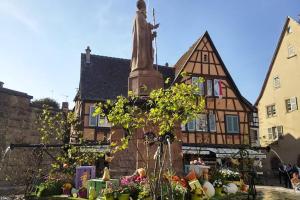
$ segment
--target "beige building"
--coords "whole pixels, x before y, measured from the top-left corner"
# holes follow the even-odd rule
[[[266,77],[260,94],[256,103],[259,115],[259,122],[260,144],[264,147],[270,145],[270,147],[276,151],[281,158],[283,162],[300,165],[300,111],[298,108],[298,104],[300,97],[300,30],[300,23],[289,17],[288,17],[283,28],[277,47],[274,54]],[[270,169],[277,170],[279,159],[276,157],[274,152],[271,152],[265,161],[265,168]]]

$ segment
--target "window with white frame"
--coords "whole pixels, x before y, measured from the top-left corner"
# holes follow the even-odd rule
[[[210,111],[208,116],[209,120],[209,128],[210,132],[216,132],[216,121],[215,114],[211,111]]]
[[[297,101],[297,97],[293,97],[289,99],[287,99],[285,100],[286,108],[287,112],[291,112],[297,110],[298,108]]]
[[[90,106],[89,113],[89,126],[97,126],[97,116],[94,116],[95,108],[95,106]]]
[[[226,115],[225,117],[226,125],[226,129],[227,133],[239,133],[239,117],[236,115]]]
[[[283,126],[274,126],[269,128],[268,129],[268,139],[274,141],[279,139],[279,136],[280,138],[283,134]]]
[[[275,103],[274,105],[270,105],[266,107],[267,113],[267,117],[270,118],[268,117],[272,117],[276,116],[276,110]]]
[[[290,58],[296,55],[296,53],[295,49],[293,45],[288,45],[288,58]]]
[[[196,131],[207,132],[207,115],[205,114],[199,114],[197,118],[196,119]]]
[[[280,80],[279,76],[275,76],[273,79],[273,86],[275,89],[280,88]]]
[[[200,79],[202,78],[198,77],[192,77],[192,84],[198,87],[199,89],[198,95],[199,94],[200,95],[204,95],[204,81],[203,83]]]
[[[213,92],[212,80],[207,79],[209,80],[205,81],[207,82],[207,96],[212,96]]]

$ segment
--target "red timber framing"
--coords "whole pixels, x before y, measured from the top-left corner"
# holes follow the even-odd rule
[[[175,66],[176,76],[174,82],[185,82],[192,85],[192,77],[201,77],[205,80],[203,84],[205,101],[206,101],[206,109],[205,113],[208,115],[209,113],[214,114],[216,127],[214,131],[210,131],[208,126],[207,130],[201,131],[193,130],[189,130],[187,124],[182,130],[182,140],[185,145],[205,144],[224,145],[249,145],[250,141],[250,121],[249,117],[253,111],[253,106],[242,96],[226,68],[211,39],[207,31],[180,59]],[[235,118],[238,125],[237,131],[233,133],[228,131],[230,129],[226,125],[226,116],[236,116]],[[214,83],[215,80],[219,81],[219,87],[221,87],[222,96],[214,94],[216,89]],[[187,76],[179,76],[183,71]],[[208,88],[208,82],[210,81],[212,87]],[[209,126],[209,116],[207,118],[207,123]],[[208,90],[210,90],[210,94],[208,94]],[[218,92],[220,94],[220,88]]]

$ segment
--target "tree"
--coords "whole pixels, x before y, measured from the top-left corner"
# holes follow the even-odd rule
[[[42,105],[46,105],[50,108],[59,110],[57,109],[59,109],[59,103],[55,100],[47,97],[47,98],[38,99],[31,102],[32,105],[38,107],[42,108],[44,106]]]
[[[143,128],[144,134],[150,132],[154,133],[156,137],[161,138],[167,135],[172,138],[177,138],[174,134],[175,128],[181,123],[185,124],[193,120],[204,110],[205,104],[204,98],[198,95],[199,93],[199,87],[193,85],[182,83],[176,83],[167,89],[161,89],[153,90],[147,98],[137,96],[130,92],[129,92],[128,97],[120,96],[114,101],[108,100],[105,102],[99,103],[95,111],[94,115],[99,115],[103,117],[107,117],[108,121],[112,123],[116,127],[121,127],[128,133],[125,137],[121,139],[119,143],[111,143],[112,153],[126,149],[128,146],[129,141],[137,130]],[[161,176],[163,165],[160,164],[158,170],[155,168],[153,173],[154,181],[150,184],[153,198],[155,199],[158,195],[158,184],[162,188]],[[163,156],[158,156],[157,163],[165,163],[161,161]],[[160,142],[161,151],[165,151],[163,149],[164,142]],[[158,130],[156,134],[154,130]],[[201,78],[199,82],[203,81]]]

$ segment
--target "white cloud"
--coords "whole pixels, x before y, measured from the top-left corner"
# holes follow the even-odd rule
[[[0,16],[3,15],[3,14],[13,18],[21,24],[25,26],[29,29],[35,33],[39,33],[40,31],[39,25],[38,24],[36,20],[22,9],[23,8],[19,7],[10,0],[2,1],[1,0],[0,7]]]

